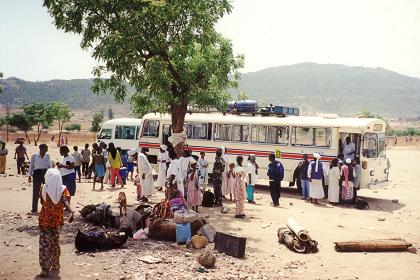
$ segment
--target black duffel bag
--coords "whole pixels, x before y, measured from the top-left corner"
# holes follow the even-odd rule
[[[82,232],[78,230],[75,240],[75,246],[78,251],[84,251],[107,250],[114,249],[120,247],[127,241],[128,237],[124,232],[116,233],[97,231],[92,231]]]

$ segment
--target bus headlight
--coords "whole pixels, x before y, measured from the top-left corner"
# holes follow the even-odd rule
[[[370,176],[372,176],[373,177],[375,172],[373,171],[375,170],[371,170],[370,172]]]

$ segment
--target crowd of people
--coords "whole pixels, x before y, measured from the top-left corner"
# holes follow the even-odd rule
[[[174,150],[162,144],[157,158],[158,172],[156,184],[153,179],[153,169],[148,157],[148,148],[144,147],[135,148],[125,151],[111,143],[102,143],[86,144],[80,152],[78,147],[74,145],[72,153],[65,143],[59,147],[61,158],[57,163],[53,163],[48,153],[48,146],[44,144],[39,145],[39,152],[31,156],[28,171],[28,182],[32,182],[33,190],[31,214],[38,213],[39,199],[43,205],[39,214],[40,233],[40,263],[43,275],[47,275],[50,271],[59,269],[59,259],[60,250],[58,242],[59,230],[64,222],[64,206],[70,211],[70,222],[73,218],[73,212],[70,205],[71,199],[76,193],[77,183],[80,183],[82,178],[93,179],[92,188],[94,191],[97,183],[102,191],[107,183],[113,189],[118,183],[123,189],[130,180],[136,188],[137,200],[144,202],[158,190],[165,190],[165,197],[171,210],[190,209],[199,212],[199,205],[204,205],[203,194],[209,189],[209,182],[213,187],[213,196],[211,205],[222,206],[225,201],[235,202],[235,218],[245,218],[245,201],[255,204],[254,191],[259,175],[259,167],[254,154],[248,155],[246,162],[243,156],[238,155],[232,163],[226,148],[222,147],[216,150],[211,179],[209,175],[209,164],[204,151],[196,161],[187,145],[182,155],[178,156]],[[317,204],[327,193],[327,199],[331,204],[344,203],[354,203],[360,183],[361,169],[359,160],[355,155],[355,147],[347,138],[343,148],[343,156],[331,161],[328,169],[321,161],[321,156],[317,153],[313,154],[313,160],[309,160],[308,155],[304,155],[298,167],[303,199]],[[271,153],[268,157],[267,175],[269,179],[269,188],[273,206],[278,208],[280,199],[280,188],[284,175],[283,164]],[[22,142],[14,149],[18,174],[23,174],[22,166],[28,156]],[[7,150],[3,142],[0,147],[0,173],[4,173]]]

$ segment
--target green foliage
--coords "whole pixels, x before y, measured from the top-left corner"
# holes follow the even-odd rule
[[[54,120],[53,116],[49,111],[49,110],[48,106],[42,103],[40,103],[34,102],[36,103],[27,104],[22,106],[21,108],[23,109],[23,113],[28,116],[28,118],[31,122],[31,126],[35,125],[41,128],[44,125],[50,126]]]
[[[68,105],[61,102],[55,101],[54,101],[49,104],[48,105],[47,109],[49,114],[52,119],[58,121],[59,123],[59,127],[63,125],[64,123],[69,121],[72,115],[71,110]]]
[[[81,129],[81,124],[69,124],[65,126],[64,125],[64,129],[68,131],[75,131],[75,130],[79,132]]]
[[[416,128],[410,127],[403,130],[399,130],[391,129],[390,130],[387,134],[389,136],[420,136],[420,128]]]
[[[99,132],[101,127],[101,124],[104,118],[103,111],[99,112],[94,113],[91,124],[91,127],[90,131],[93,132]]]
[[[32,129],[32,126],[33,124],[29,116],[24,112],[19,112],[21,113],[14,113],[6,117],[6,122],[10,125],[16,127],[21,130],[26,132]]]
[[[215,31],[214,25],[225,14],[231,12],[232,8],[228,0],[199,0],[144,1],[132,0],[121,1],[59,0],[44,0],[44,4],[54,18],[56,27],[65,31],[80,34],[82,38],[81,45],[84,49],[93,49],[93,57],[104,64],[95,68],[93,72],[97,78],[92,90],[97,93],[104,92],[112,93],[120,103],[127,95],[127,82],[135,91],[131,99],[134,112],[142,115],[144,108],[138,108],[146,103],[148,111],[171,112],[173,116],[174,132],[183,128],[183,123],[188,103],[197,107],[218,106],[227,99],[227,89],[236,85],[239,77],[238,69],[243,66],[243,56],[234,57],[231,42]],[[104,74],[111,74],[109,79],[98,79]]]
[[[241,93],[240,91],[237,97],[237,101],[247,100],[251,98],[249,96],[245,91],[241,91]]]

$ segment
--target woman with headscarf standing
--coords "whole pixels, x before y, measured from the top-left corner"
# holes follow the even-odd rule
[[[332,160],[330,168],[328,174],[329,181],[328,192],[328,201],[333,205],[338,203],[339,202],[340,190],[339,184],[340,176],[340,170],[338,166],[338,159],[333,159],[335,160]]]
[[[159,168],[157,180],[157,186],[158,186],[160,190],[165,186],[166,181],[168,162],[169,164],[170,160],[167,150],[167,146],[163,144],[161,145],[160,146],[160,152],[157,159]]]
[[[235,218],[245,218],[244,209],[245,190],[246,184],[246,178],[247,174],[242,166],[243,161],[243,157],[242,156],[238,156],[236,160],[237,164],[234,170],[235,176],[235,188],[234,188],[236,207]]]
[[[345,159],[345,163],[341,168],[342,189],[341,197],[343,202],[346,203],[352,203],[353,199],[353,185],[354,179],[356,175],[354,168],[351,166],[352,162],[353,161],[349,158]]]
[[[41,202],[42,206],[39,218],[39,226],[40,230],[39,241],[39,261],[41,268],[40,277],[47,277],[52,270],[59,274],[60,265],[59,262],[60,252],[59,237],[61,228],[64,223],[64,206],[71,212],[68,222],[72,222],[74,218],[74,213],[69,204],[68,199],[70,198],[70,194],[66,187],[63,184],[60,171],[56,169],[51,168],[47,170],[45,177],[45,183],[41,190]]]
[[[323,166],[321,161],[320,160],[321,156],[317,153],[314,153],[313,158],[314,156],[314,160],[309,164],[308,169],[308,177],[310,184],[309,196],[310,196],[311,201],[318,205],[318,199],[320,199],[324,198],[324,191],[322,183],[323,173]]]
[[[115,179],[116,177],[121,186],[122,189],[124,186],[120,172],[120,168],[122,167],[122,162],[121,157],[119,152],[115,147],[113,143],[111,141],[108,146],[108,153],[109,151],[108,157],[109,165],[111,170],[110,173],[110,179],[112,187],[113,189],[115,186]]]
[[[75,163],[73,156],[69,155],[70,150],[69,149],[66,145],[62,145],[59,149],[60,150],[60,154],[62,157],[61,162],[60,162],[56,164],[60,171],[62,177],[62,181],[63,185],[65,185],[69,192],[71,196],[75,196],[76,186],[76,174],[74,168],[74,161]],[[69,200],[70,202],[70,197]]]

